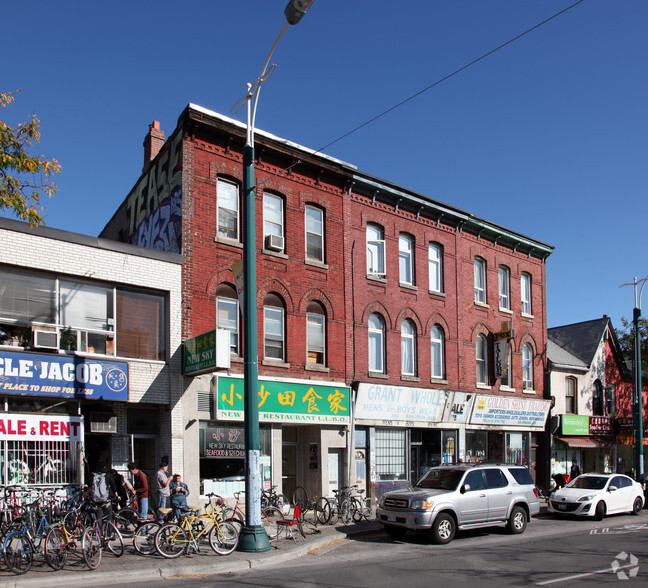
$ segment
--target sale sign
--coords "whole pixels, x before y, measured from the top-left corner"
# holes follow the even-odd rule
[[[0,413],[0,435],[3,440],[38,441],[83,441],[83,416],[57,415],[23,414]]]

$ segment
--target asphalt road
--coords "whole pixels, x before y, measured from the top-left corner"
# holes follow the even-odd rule
[[[382,587],[411,588],[421,586],[477,586],[481,587],[522,586],[590,586],[594,583],[630,586],[648,586],[648,510],[639,516],[611,516],[600,522],[582,519],[554,519],[550,517],[534,519],[523,535],[511,536],[504,529],[460,533],[450,545],[438,546],[427,542],[424,537],[412,535],[396,540],[382,533],[335,542],[288,564],[274,565],[237,574],[196,577],[177,577],[178,587],[243,587],[256,586],[289,588],[294,587]],[[159,582],[147,582],[147,588],[173,584],[174,578]]]

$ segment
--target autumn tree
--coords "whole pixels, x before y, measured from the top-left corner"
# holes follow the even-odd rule
[[[0,120],[0,211],[6,209],[13,212],[18,218],[28,221],[30,225],[37,226],[44,223],[39,205],[41,194],[51,197],[56,193],[56,187],[52,179],[53,174],[61,172],[61,167],[57,160],[46,158],[42,155],[32,155],[27,151],[36,143],[40,143],[40,120],[33,114],[27,122],[19,124],[14,128]],[[0,107],[7,107],[13,103],[15,91],[10,93],[0,93]]]

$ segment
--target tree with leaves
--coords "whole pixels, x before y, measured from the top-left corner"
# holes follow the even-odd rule
[[[41,215],[42,209],[39,205],[41,193],[51,197],[56,193],[56,186],[52,179],[53,174],[61,172],[61,167],[57,160],[46,158],[42,155],[31,155],[27,150],[35,143],[40,143],[40,120],[33,114],[27,122],[18,124],[14,129],[0,120],[0,210],[10,209],[18,218],[28,221],[33,227],[45,223]],[[6,107],[13,104],[15,91],[10,93],[0,93],[0,107]]]
[[[622,324],[622,328],[615,328],[616,335],[624,358],[632,363],[634,352],[635,333],[633,321],[627,319],[623,316],[621,319]],[[639,329],[641,356],[642,381],[644,384],[648,383],[648,319],[639,317]]]

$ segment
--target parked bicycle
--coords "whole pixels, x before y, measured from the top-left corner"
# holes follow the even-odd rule
[[[106,549],[118,558],[124,553],[123,539],[119,531],[113,522],[109,520],[108,514],[98,518],[96,508],[92,510],[92,524],[84,530],[81,541],[82,556],[87,566],[91,569],[96,569],[101,563],[103,549]]]
[[[331,505],[326,497],[316,497],[310,498],[306,489],[302,486],[297,486],[293,494],[293,505],[300,505],[305,516],[311,510],[313,514],[313,523],[316,528],[318,524],[327,524],[331,517]]]
[[[261,497],[261,506],[262,508],[270,506],[277,508],[285,514],[290,507],[290,503],[287,497],[283,494],[276,491],[278,485],[272,485],[269,490],[262,490]]]
[[[239,534],[246,521],[244,491],[234,492],[234,496],[236,501],[233,507],[223,506],[223,520],[236,525]],[[274,506],[265,506],[261,505],[261,524],[266,532],[269,540],[275,540],[278,534],[277,521],[284,517],[283,512]]]
[[[49,530],[49,522],[41,509],[37,509],[38,523],[35,529],[29,528],[33,526],[26,517],[21,517],[16,520],[16,529],[8,533],[3,544],[3,556],[5,564],[9,570],[18,575],[21,575],[29,571],[33,563],[34,555],[40,553],[44,547],[46,535]]]

